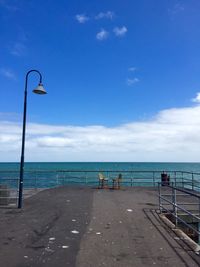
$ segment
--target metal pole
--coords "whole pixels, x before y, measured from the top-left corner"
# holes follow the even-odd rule
[[[184,189],[184,184],[183,175],[183,171],[182,173],[182,186]]]
[[[133,187],[133,184],[134,176],[133,172],[131,172],[131,187]]]
[[[39,74],[40,78],[40,84],[42,81],[42,77],[39,71],[35,70],[31,70],[27,72],[25,82],[24,100],[24,104],[23,119],[23,123],[22,140],[21,156],[20,169],[19,187],[18,205],[18,208],[21,208],[22,206],[23,191],[23,187],[24,169],[24,159],[25,141],[26,124],[26,120],[27,104],[27,91],[28,77],[31,72],[36,72]]]
[[[162,208],[161,195],[161,183],[158,183],[158,187],[159,197],[159,208],[161,214],[162,212]]]
[[[176,171],[175,173],[175,178],[174,176],[175,182],[174,180],[175,184],[175,188],[177,186],[176,181]]]
[[[177,202],[176,189],[173,185],[172,187],[173,195],[173,210],[175,217],[175,225],[176,227],[178,223],[177,214]]]
[[[192,172],[192,189],[194,192],[194,176]]]
[[[200,220],[198,223],[198,243],[200,246]],[[200,197],[199,200],[199,211],[198,215],[200,218]]]

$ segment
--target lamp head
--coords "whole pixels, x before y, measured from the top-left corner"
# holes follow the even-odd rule
[[[44,88],[42,83],[38,83],[40,84],[33,90],[34,93],[39,94],[47,94],[46,90]]]

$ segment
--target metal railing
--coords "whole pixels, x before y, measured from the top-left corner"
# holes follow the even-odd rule
[[[122,183],[128,186],[157,186],[158,182],[161,182],[161,177],[162,171],[136,171],[118,170],[114,171],[110,170],[56,170],[55,171],[39,170],[27,171],[27,169],[24,173],[24,187],[28,188],[49,187],[53,187],[61,185],[69,184],[94,185],[98,182],[98,173],[102,172],[111,182],[113,178],[115,178],[121,173],[123,178]],[[167,171],[167,173],[170,177],[170,183],[173,183],[175,186],[187,188],[193,190],[200,191],[200,173],[196,173],[179,171]],[[19,175],[19,171],[0,171],[0,184],[8,184],[11,188],[15,188],[18,183]]]
[[[6,206],[15,207],[17,205],[18,195],[18,186],[17,184],[13,187],[9,186],[11,185],[8,183],[12,181],[10,179],[5,182],[7,183],[1,184],[0,185],[0,207],[8,207]],[[19,182],[15,180],[14,182],[16,182],[18,183]],[[13,185],[13,180],[12,183]]]
[[[162,184],[158,182],[159,202],[159,208],[161,213],[165,213],[168,218],[174,223],[177,228],[178,226],[183,229],[183,231],[192,236],[193,236],[194,240],[200,243],[200,193],[195,192],[184,188],[179,188],[174,184],[162,186]]]
[[[122,174],[122,186],[128,186],[132,187],[139,186],[143,186],[156,187],[159,182],[161,182],[161,175],[164,171],[147,171],[125,170],[59,170],[25,170],[24,175],[24,189],[28,189],[49,188],[66,185],[77,185],[98,186],[98,176],[99,172],[103,173],[105,177],[107,177],[111,186],[112,184],[112,179],[116,178],[120,174]],[[183,187],[192,190],[200,191],[200,173],[196,173],[179,171],[167,171],[167,175],[169,175],[170,179],[169,184],[174,183],[178,187]],[[19,175],[19,171],[0,170],[0,185],[6,185],[10,193],[8,198],[10,203],[16,203],[18,195]],[[1,194],[0,196],[0,204],[1,202]]]

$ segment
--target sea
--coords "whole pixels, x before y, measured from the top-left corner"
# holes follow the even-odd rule
[[[40,170],[53,171],[57,171],[64,170],[69,171],[73,170],[80,171],[138,171],[178,171],[193,172],[200,173],[200,163],[191,163],[179,162],[175,163],[169,162],[26,162],[24,169],[27,171],[35,171]],[[0,164],[0,171],[18,171],[21,164],[14,162],[4,162]]]
[[[98,182],[98,173],[101,172],[112,178],[116,177],[117,173],[122,173],[124,178],[130,179],[131,176],[132,181],[135,176],[139,185],[140,180],[147,182],[146,178],[157,179],[156,181],[160,181],[160,175],[164,172],[169,173],[172,177],[176,171],[180,178],[182,172],[182,179],[184,174],[187,179],[194,179],[190,172],[195,173],[195,180],[200,181],[200,163],[187,163],[179,162],[175,163],[157,162],[26,162],[24,168],[24,187],[51,187],[64,184],[93,184]],[[20,164],[15,162],[10,162],[8,163],[4,162],[0,164],[0,183],[9,183],[13,186],[17,187],[19,176],[19,172]],[[152,173],[157,172],[157,176]]]

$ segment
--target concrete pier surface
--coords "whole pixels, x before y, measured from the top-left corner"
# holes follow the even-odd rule
[[[123,188],[119,190],[102,189],[98,189],[83,187],[66,187],[43,190],[42,191],[25,200],[24,205],[22,210],[14,209],[0,209],[0,267],[23,267],[34,266],[62,267],[66,266],[75,267],[89,267],[106,266],[110,267],[171,266],[186,267],[200,266],[200,256],[196,254],[160,220],[157,212],[158,206],[158,202],[157,191],[152,188]]]

